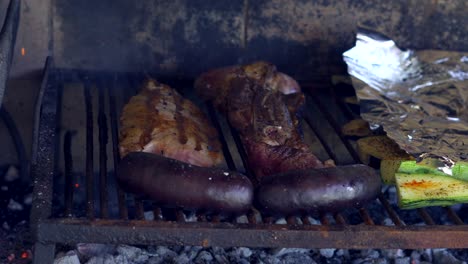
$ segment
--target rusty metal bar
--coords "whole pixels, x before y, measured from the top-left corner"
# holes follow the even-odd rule
[[[86,195],[87,199],[86,210],[86,214],[89,219],[94,219],[94,199],[93,192],[94,188],[93,153],[93,114],[92,97],[90,92],[91,88],[90,83],[87,77],[85,75],[84,80],[84,94],[86,109],[86,171]]]
[[[424,208],[418,208],[417,210],[419,214],[424,221],[427,225],[435,225],[435,223],[431,216],[428,213]]]
[[[65,177],[65,184],[64,189],[65,201],[65,205],[64,216],[68,217],[72,216],[73,202],[73,197],[75,184],[73,180],[73,164],[71,150],[73,131],[66,131],[64,138],[64,155]]]
[[[105,87],[101,84],[98,88],[99,111],[98,116],[99,138],[99,156],[100,172],[99,170],[100,178],[100,208],[101,218],[108,218],[109,214],[108,207],[107,170],[107,154],[108,134],[107,120],[105,112],[105,108],[104,91]]]
[[[212,123],[215,127],[218,132],[220,142],[221,142],[222,146],[222,150],[227,164],[229,169],[235,171],[236,167],[231,154],[223,132],[220,124],[216,115],[216,112],[211,102],[206,104],[208,111],[209,115]]]
[[[185,217],[184,213],[182,209],[176,209],[175,211],[176,221],[181,222],[185,222]]]
[[[294,216],[290,216],[286,217],[287,224],[290,225],[296,225],[297,223],[296,217]]]
[[[110,116],[111,132],[113,156],[114,172],[114,179],[117,172],[118,163],[120,163],[120,156],[118,144],[118,133],[116,108],[115,97],[115,93],[117,78],[115,75],[112,82],[112,87],[108,91],[109,106]],[[119,210],[119,215],[121,219],[128,219],[128,210],[126,204],[126,199],[125,194],[121,188],[117,184],[117,195]]]
[[[367,210],[363,207],[359,209],[359,212],[365,223],[365,224],[369,225],[373,225],[375,224],[373,220],[370,216]]]
[[[338,136],[348,151],[349,153],[356,162],[360,160],[359,157],[358,153],[356,151],[351,145],[344,137],[341,132],[341,128],[336,122],[325,106],[323,104],[318,98],[314,96],[310,96],[309,98],[311,98],[317,106],[335,131],[335,132]]]
[[[464,223],[452,208],[448,207],[444,207],[447,212],[448,215],[452,222],[458,225],[463,225]]]
[[[380,194],[378,198],[381,203],[391,219],[395,225],[400,226],[404,226],[405,224],[399,217],[386,198],[381,194]]]
[[[38,241],[44,243],[49,243],[53,242],[69,244],[80,243],[108,243],[110,236],[114,244],[167,245],[185,245],[230,247],[235,246],[260,247],[334,248],[351,248],[355,249],[374,248],[468,248],[468,225],[442,226],[380,226],[358,225],[334,225],[330,226],[312,225],[302,225],[291,227],[284,225],[269,225],[261,224],[253,226],[246,224],[233,224],[224,222],[220,223],[137,221],[107,220],[97,220],[93,221],[73,219],[61,219],[59,220],[46,220],[42,223],[38,232]]]
[[[159,221],[163,220],[161,209],[156,203],[153,203],[153,211],[154,219],[155,221]]]
[[[135,196],[134,202],[135,200],[135,215],[136,219],[140,220],[144,219],[144,212],[143,201],[140,199],[136,197]]]
[[[308,217],[309,216],[305,215],[301,217],[301,219],[304,225],[310,225],[312,224],[308,218]]]
[[[256,214],[254,210],[250,210],[247,214],[247,218],[249,223],[252,224],[257,224]]]
[[[335,215],[334,213],[334,218],[336,222],[337,223],[341,225],[346,225],[347,223],[346,219],[344,218],[342,214],[338,213],[336,213]]]
[[[328,214],[324,213],[320,214],[320,220],[321,224],[326,226],[330,225],[330,219],[328,218]]]

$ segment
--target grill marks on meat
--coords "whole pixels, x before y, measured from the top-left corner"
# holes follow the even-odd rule
[[[249,162],[258,178],[277,173],[296,169],[319,168],[324,167],[323,163],[311,153],[307,145],[303,142],[300,125],[301,110],[305,101],[305,97],[296,81],[285,74],[278,72],[275,66],[267,62],[257,62],[248,65],[227,67],[210,71],[203,74],[196,80],[195,87],[200,95],[207,100],[211,100],[216,108],[225,114],[231,124],[240,134],[248,156]]]
[[[124,107],[120,120],[120,153],[122,157],[131,152],[143,151],[162,155],[198,166],[209,167],[220,164],[223,158],[217,132],[210,124],[203,112],[192,102],[184,98],[173,89],[154,80],[148,80],[144,84],[140,93],[132,97]]]

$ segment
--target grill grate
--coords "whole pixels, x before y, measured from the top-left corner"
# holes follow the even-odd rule
[[[38,242],[48,244],[81,242],[179,245],[276,247],[381,248],[468,247],[468,226],[452,207],[401,211],[396,205],[391,188],[385,190],[374,202],[359,209],[350,208],[340,213],[332,214],[289,216],[278,218],[262,214],[254,208],[245,215],[213,215],[199,210],[195,214],[181,209],[161,208],[149,201],[141,200],[123,192],[116,184],[114,174],[120,158],[118,150],[118,117],[123,106],[130,96],[136,92],[144,75],[105,73],[50,69],[44,78],[42,108],[38,134],[38,162],[55,154],[55,172],[48,162],[34,168],[36,179],[34,191],[35,198],[45,194],[45,206],[37,201],[33,207],[33,218],[39,221],[37,236]],[[322,161],[330,158],[340,165],[360,162],[355,148],[355,142],[341,135],[340,130],[343,123],[357,116],[341,99],[334,89],[307,96],[304,128],[305,138],[313,151]],[[227,168],[237,170],[252,176],[239,136],[211,105],[200,105],[208,114],[214,126],[219,132]],[[181,93],[199,103],[191,90],[191,83],[184,80],[161,80],[173,87],[186,87]],[[84,123],[61,119],[63,109],[79,105],[83,106],[67,111],[75,111],[78,119],[83,119]],[[54,127],[66,129],[63,136],[64,144],[53,144],[62,140],[60,131],[45,133]],[[82,96],[83,100],[67,95],[75,102],[69,102],[64,99],[68,92]],[[53,192],[42,185],[51,182],[54,177]],[[147,212],[152,212],[154,219],[145,221]],[[84,164],[74,157],[85,154]],[[86,144],[76,143],[81,135]],[[52,211],[48,206],[53,193]],[[466,213],[466,205],[457,211]],[[57,155],[59,149],[63,149],[63,156]],[[446,219],[454,224],[442,224]]]

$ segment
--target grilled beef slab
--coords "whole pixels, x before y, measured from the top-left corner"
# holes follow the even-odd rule
[[[240,134],[247,152],[249,161],[258,178],[295,169],[320,168],[324,167],[323,163],[309,151],[308,147],[302,140],[300,125],[300,118],[301,109],[305,101],[305,97],[296,81],[285,74],[278,72],[275,66],[266,62],[257,62],[252,64],[216,69],[203,74],[195,81],[195,87],[198,93],[206,100],[211,100],[216,108],[225,114],[231,124]]]

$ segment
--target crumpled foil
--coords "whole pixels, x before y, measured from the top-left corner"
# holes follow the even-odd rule
[[[347,64],[349,73],[361,107],[361,116],[373,126],[380,125],[393,140],[403,149],[418,159],[433,157],[445,160],[451,163],[462,160],[467,160],[468,156],[468,53],[461,52],[426,50],[420,51],[402,50],[391,39],[378,33],[360,29],[358,33],[355,47],[343,53],[344,60]]]

